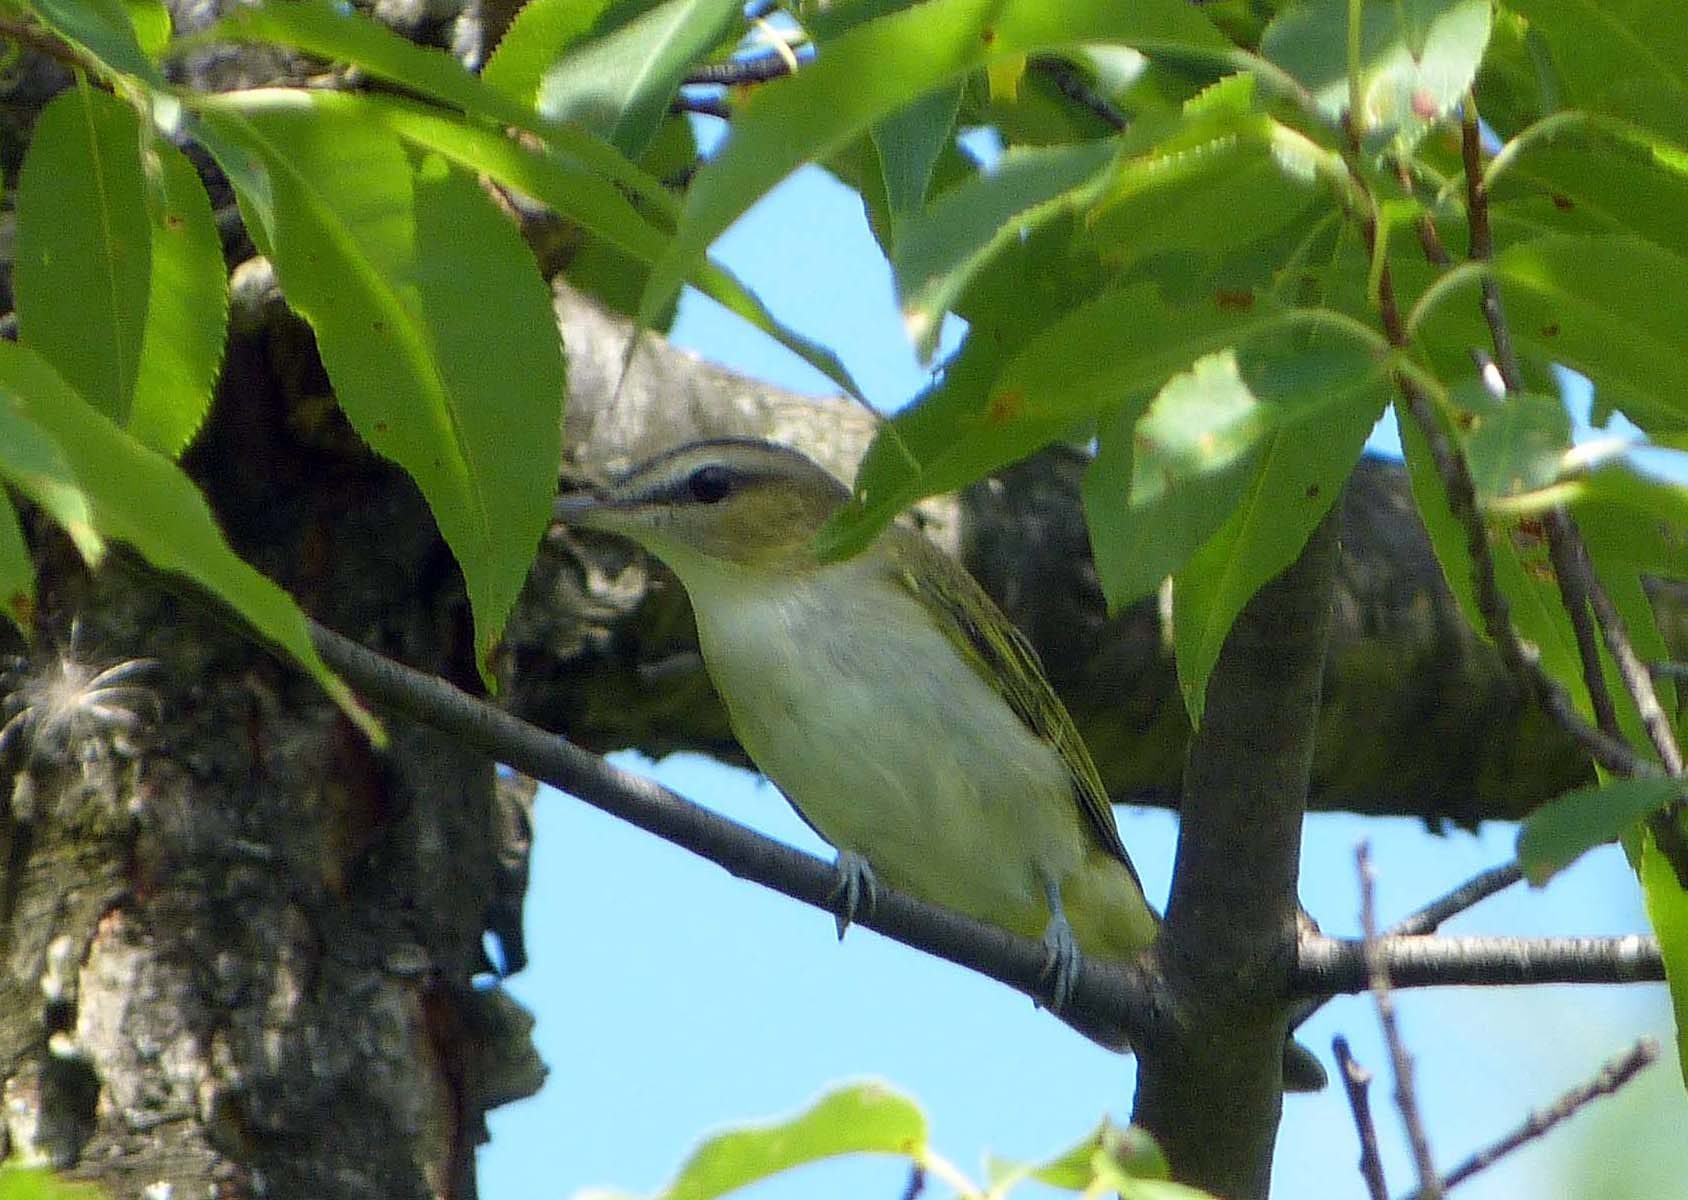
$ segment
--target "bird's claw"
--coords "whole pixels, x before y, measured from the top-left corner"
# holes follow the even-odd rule
[[[1057,911],[1047,925],[1042,940],[1046,955],[1041,977],[1051,980],[1050,1011],[1059,1014],[1064,1008],[1076,988],[1082,957],[1073,928],[1063,913]]]
[[[873,913],[877,903],[878,883],[873,871],[866,859],[853,852],[840,850],[837,855],[835,866],[840,876],[840,881],[832,894],[838,937],[841,942],[847,930],[859,912]]]

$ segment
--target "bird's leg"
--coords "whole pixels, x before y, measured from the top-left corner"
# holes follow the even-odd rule
[[[878,882],[868,860],[854,852],[840,849],[837,853],[835,866],[841,878],[831,897],[834,903],[838,937],[842,940],[848,927],[854,920],[858,912],[872,913],[877,903]]]
[[[1073,928],[1064,911],[1058,884],[1046,877],[1043,884],[1050,911],[1050,918],[1041,940],[1047,954],[1042,975],[1052,979],[1051,1011],[1058,1014],[1065,1006],[1076,984],[1082,957]]]

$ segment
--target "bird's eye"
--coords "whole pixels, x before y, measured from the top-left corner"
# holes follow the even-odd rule
[[[691,499],[699,503],[712,504],[723,500],[735,489],[735,475],[729,468],[716,464],[711,464],[699,468],[692,473],[686,483]]]

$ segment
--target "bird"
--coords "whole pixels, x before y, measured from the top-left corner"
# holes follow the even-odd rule
[[[565,525],[629,538],[669,566],[692,602],[702,660],[745,753],[836,852],[843,882],[838,900],[839,934],[882,884],[1027,937],[1042,939],[1055,1014],[1071,994],[1082,958],[1131,963],[1153,943],[1160,923],[1118,833],[1106,788],[1073,720],[1052,687],[1033,647],[964,568],[915,529],[892,523],[857,555],[829,562],[816,553],[817,535],[852,498],[846,485],[796,449],[755,438],[715,438],[687,443],[639,463],[607,487],[558,497],[553,516]],[[1129,1045],[1086,1028],[1087,1035],[1118,1051]]]

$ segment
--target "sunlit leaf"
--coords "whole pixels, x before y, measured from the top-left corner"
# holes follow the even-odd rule
[[[855,27],[827,45],[816,61],[793,75],[758,88],[735,115],[727,141],[694,182],[676,242],[651,279],[641,311],[648,314],[664,305],[705,249],[758,199],[805,160],[825,159],[867,131],[877,121],[924,94],[995,57],[1088,42],[1121,42],[1149,50],[1177,48],[1212,53],[1226,52],[1229,45],[1197,10],[1179,0],[1144,0],[1125,6],[1109,0],[1073,0],[1057,5],[1041,0],[935,0]]]
[[[1532,885],[1541,886],[1592,848],[1614,841],[1637,823],[1682,795],[1685,786],[1679,781],[1662,778],[1615,779],[1599,786],[1575,790],[1560,796],[1533,812],[1519,829],[1517,857]]]
[[[145,444],[171,457],[179,456],[193,438],[210,407],[212,391],[224,351],[228,308],[227,278],[219,235],[208,197],[192,162],[170,143],[155,138],[148,149],[156,165],[148,180],[147,213],[151,230],[151,274],[140,360],[127,429]]]
[[[93,523],[93,515],[69,460],[46,430],[26,417],[21,404],[0,392],[0,477],[38,505],[70,538],[87,563],[96,566],[104,552],[104,543]]]
[[[228,546],[203,497],[180,468],[120,430],[67,385],[44,360],[22,346],[0,341],[0,412],[8,407],[38,427],[55,443],[71,470],[99,534],[129,543],[157,569],[186,577],[233,608],[259,635],[271,641],[305,668],[353,720],[374,739],[385,740],[378,723],[320,660],[310,640],[304,615],[284,591],[240,559]]]
[[[1446,118],[1473,83],[1488,39],[1491,16],[1490,0],[1416,0],[1408,4],[1367,0],[1361,11],[1358,131],[1370,149],[1390,145],[1396,154],[1410,151],[1436,123]],[[1308,0],[1281,10],[1262,36],[1261,53],[1301,81],[1313,94],[1318,106],[1334,122],[1341,120],[1350,105],[1347,40],[1350,0]]]
[[[152,238],[139,150],[141,135],[136,110],[111,95],[83,84],[60,93],[41,113],[20,174],[17,199],[17,256],[14,279],[20,339],[41,355],[86,398],[119,424],[128,420],[141,353],[148,302]]]
[[[530,0],[520,8],[482,70],[481,77],[486,84],[523,106],[532,107],[542,79],[563,53],[589,33],[611,5],[611,0]]]
[[[105,1200],[107,1193],[95,1184],[63,1179],[48,1169],[0,1163],[0,1200]]]
[[[688,1159],[671,1185],[658,1194],[662,1200],[710,1200],[792,1168],[848,1154],[873,1153],[919,1158],[926,1150],[927,1129],[924,1115],[917,1105],[880,1084],[866,1083],[845,1086],[827,1094],[803,1112],[790,1119],[732,1129],[708,1139]]]
[[[466,578],[482,668],[523,581],[545,524],[554,487],[563,378],[559,339],[547,289],[512,224],[491,203],[473,179],[435,155],[413,162],[391,131],[295,93],[234,93],[207,118],[228,138],[262,159],[274,209],[268,239],[285,297],[311,323],[341,406],[362,437],[414,476]],[[241,190],[250,220],[259,207]]]
[[[1625,117],[1688,146],[1688,28],[1677,0],[1508,0],[1508,6],[1526,17],[1534,34],[1546,45],[1564,105]]]

